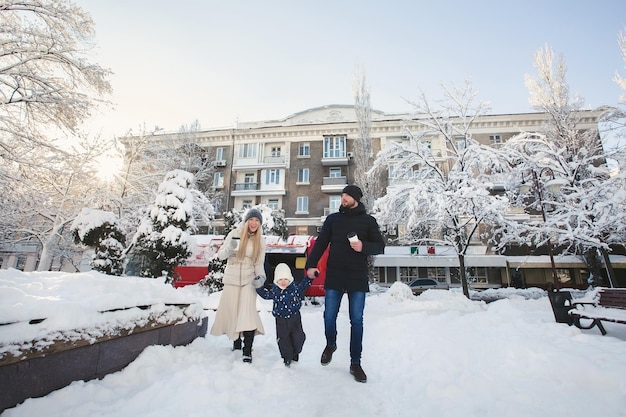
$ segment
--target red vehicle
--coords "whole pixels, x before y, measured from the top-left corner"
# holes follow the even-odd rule
[[[191,255],[187,260],[186,264],[175,268],[175,272],[178,276],[174,283],[175,288],[196,284],[207,276],[209,259],[216,254],[223,243],[224,235],[192,235]],[[291,235],[286,241],[277,236],[265,236],[266,246],[266,258],[273,270],[278,263],[285,263],[291,267],[294,272],[294,278],[298,279],[297,273],[302,277],[305,273],[304,268],[307,258],[315,242],[315,237],[306,235]],[[310,297],[325,296],[324,285],[326,273],[327,250],[323,255],[318,264],[319,274],[313,281],[311,285],[304,294]]]

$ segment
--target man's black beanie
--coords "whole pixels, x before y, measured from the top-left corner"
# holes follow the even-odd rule
[[[363,195],[361,190],[358,186],[354,185],[348,185],[343,189],[342,193],[343,193],[350,195],[355,201],[359,202]]]

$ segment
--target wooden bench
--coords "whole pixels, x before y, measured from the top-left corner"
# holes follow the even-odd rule
[[[607,333],[601,321],[606,321],[615,323],[626,324],[626,288],[600,288],[598,291],[598,299],[593,301],[571,301],[571,307],[568,312],[569,315],[572,319],[572,324],[581,329],[589,329],[597,326],[603,336]],[[588,325],[583,325],[580,319],[591,320]]]

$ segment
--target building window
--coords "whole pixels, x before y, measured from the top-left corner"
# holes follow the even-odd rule
[[[277,210],[279,209],[279,200],[277,199],[269,199],[267,204],[270,209]]]
[[[323,158],[346,158],[346,136],[331,136],[329,137],[324,137],[324,153]]]
[[[426,270],[426,277],[434,279],[442,283],[446,283],[446,268],[444,267],[427,267]]]
[[[298,177],[297,182],[300,183],[308,184],[309,182],[309,168],[299,168],[298,171]]]
[[[310,143],[306,142],[305,143],[301,143],[299,144],[298,153],[298,157],[310,157]]]
[[[491,135],[489,136],[490,144],[493,145],[497,145],[502,144],[502,140],[501,135]]]
[[[394,164],[389,164],[388,167],[388,177],[391,178],[395,178],[396,176],[396,165]]]
[[[271,146],[271,156],[274,157],[279,157],[281,154],[281,147],[277,146],[273,146],[272,148]]]
[[[341,168],[330,168],[329,171],[329,177],[332,178],[338,178],[342,176],[341,173]]]
[[[21,271],[23,271],[25,270],[26,260],[26,256],[19,255],[17,258],[17,260],[15,268]]]
[[[225,148],[220,147],[216,149],[216,158],[214,158],[218,161],[225,161],[226,159],[226,153]]]
[[[468,279],[470,283],[480,283],[487,284],[487,268],[483,267],[469,267],[467,269],[468,275]]]
[[[570,274],[570,270],[566,269],[557,269],[557,278],[560,283],[566,283],[571,282],[572,278]]]
[[[223,188],[224,186],[224,173],[222,172],[215,172],[213,180],[213,186],[216,188]]]
[[[466,147],[466,138],[463,136],[459,136],[461,137],[456,137],[454,138],[456,150],[464,150]]]
[[[400,281],[405,283],[409,283],[414,280],[414,279],[419,278],[419,271],[418,267],[401,267],[399,268],[400,272]]]
[[[246,210],[252,207],[252,200],[243,200],[242,209],[245,210]]]
[[[280,184],[280,170],[276,169],[266,170],[265,180],[265,184],[268,185],[273,184],[277,185]]]
[[[308,196],[300,196],[298,197],[297,198],[297,209],[296,211],[300,213],[308,213]]]
[[[215,210],[218,214],[219,213],[223,212],[224,203],[222,199],[220,198],[214,200],[214,204]]]
[[[257,182],[256,181],[256,174],[254,173],[244,173],[243,181],[242,185],[239,179],[235,185],[235,190],[241,191],[244,190],[256,190],[258,186]]]
[[[243,144],[239,145],[239,155],[238,153],[239,158],[256,158],[257,156],[257,146],[256,142],[251,144]]]
[[[341,205],[341,196],[337,195],[334,195],[329,197],[329,215],[338,211]]]

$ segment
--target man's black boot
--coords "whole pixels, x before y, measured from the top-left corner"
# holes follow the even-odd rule
[[[331,362],[333,354],[336,350],[336,346],[331,347],[327,346],[326,346],[321,356],[321,364],[324,366],[328,365]]]
[[[350,367],[350,372],[354,377],[354,378],[357,382],[366,383],[367,381],[367,377],[360,364],[351,364]]]

